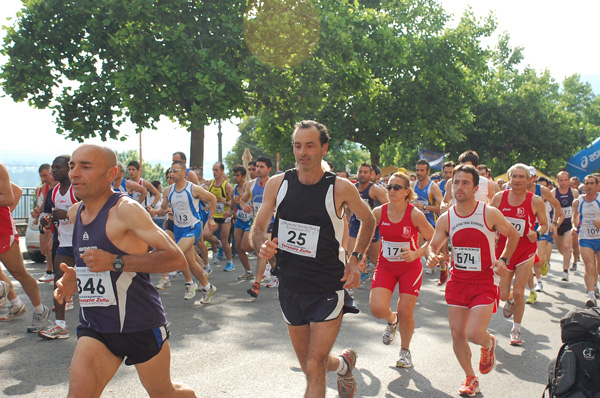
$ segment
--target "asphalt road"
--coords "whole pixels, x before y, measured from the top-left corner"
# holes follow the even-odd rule
[[[243,268],[235,258],[236,270],[231,273],[223,272],[224,261],[216,267],[210,279],[219,289],[210,304],[200,304],[200,294],[193,301],[183,301],[183,277],[173,278],[173,287],[160,293],[170,322],[173,378],[194,388],[199,397],[303,397],[305,380],[292,349],[279,307],[276,289],[262,288],[258,299],[250,298],[246,291],[252,283],[236,281]],[[338,352],[347,347],[354,347],[358,353],[356,376],[358,383],[357,397],[456,397],[464,376],[453,353],[443,289],[436,285],[438,273],[424,276],[423,286],[415,314],[416,328],[411,347],[414,368],[398,369],[395,365],[400,347],[398,337],[391,346],[382,345],[381,338],[385,323],[372,317],[368,305],[368,283],[355,290],[355,298],[362,313],[346,316],[333,351]],[[545,280],[545,292],[540,294],[537,303],[527,307],[523,324],[524,347],[509,346],[510,320],[503,318],[501,310],[493,316],[489,329],[498,337],[497,367],[492,373],[480,377],[482,393],[478,396],[487,398],[540,397],[546,383],[548,361],[555,357],[561,344],[559,319],[575,306],[583,306],[585,299],[582,270],[572,273],[570,283],[560,282],[560,255],[555,251],[552,257],[550,273]],[[70,360],[76,343],[77,306],[66,314],[72,338],[58,341],[47,341],[24,331],[31,320],[31,306],[20,286],[16,285],[30,312],[21,318],[0,325],[0,397],[54,397],[67,396]],[[103,393],[103,397],[142,397],[147,396],[135,373],[135,368],[123,365]],[[26,267],[36,279],[43,274],[44,265],[26,260]],[[51,306],[51,284],[39,284],[44,304]],[[327,397],[337,397],[335,374],[328,374]],[[478,347],[472,345],[475,370],[479,359]],[[159,276],[152,277],[158,283]]]

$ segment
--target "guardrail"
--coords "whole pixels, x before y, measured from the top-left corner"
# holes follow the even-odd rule
[[[35,206],[36,202],[36,196],[35,192],[36,188],[26,187],[21,187],[23,193],[17,206],[12,214],[14,219],[17,224],[27,224],[27,220],[32,210]]]

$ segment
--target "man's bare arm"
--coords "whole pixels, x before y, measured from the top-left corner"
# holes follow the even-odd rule
[[[131,191],[136,191],[141,193],[141,195],[139,199],[138,200],[139,204],[143,202],[147,195],[147,191],[143,186],[139,184],[129,180],[125,180],[125,185],[128,192]]]
[[[154,196],[154,202],[150,205],[153,209],[159,201],[160,199],[160,192],[156,189],[152,183],[146,180],[143,180],[143,187],[150,193]]]
[[[156,226],[145,209],[136,202],[124,197],[115,207],[116,224],[123,230],[122,235],[132,233],[149,246],[155,251],[136,254],[129,254],[122,257],[124,265],[123,271],[130,272],[159,273],[169,272],[184,269],[187,265],[184,255],[175,243],[165,232]],[[111,271],[117,255],[98,249],[93,249],[85,252],[82,257],[89,269],[94,272]]]
[[[267,242],[267,229],[276,206],[276,197],[280,186],[284,178],[284,173],[273,177],[269,179],[265,187],[262,204],[255,218],[252,226],[251,235],[252,242],[256,252],[257,253],[261,252],[261,246]],[[264,254],[268,256],[263,258],[269,258],[274,255],[277,247],[276,243],[271,241],[271,243],[268,248],[269,250]]]
[[[0,206],[10,206],[14,205],[15,199],[14,201],[14,196],[12,186],[10,180],[9,174],[7,169],[4,165],[0,163]]]
[[[9,206],[9,209],[12,213],[17,206],[19,202],[23,192],[21,188],[17,185],[11,182],[11,187],[13,194],[13,204]]]

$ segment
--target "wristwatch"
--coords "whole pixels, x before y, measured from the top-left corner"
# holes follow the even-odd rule
[[[501,261],[505,262],[506,266],[510,265],[509,264],[509,262],[508,258],[504,257],[502,257],[498,260],[503,260]]]
[[[537,239],[539,240],[541,236],[541,235],[540,231],[536,229],[535,231],[537,235]]]
[[[362,261],[363,257],[363,254],[358,252],[353,252],[352,251],[351,256],[355,256],[358,260],[359,262]]]
[[[122,256],[120,255],[118,255],[113,264],[113,266],[114,270],[118,272],[122,272],[124,267],[124,264],[122,260]]]
[[[422,210],[425,211],[427,206],[426,204],[423,204]]]

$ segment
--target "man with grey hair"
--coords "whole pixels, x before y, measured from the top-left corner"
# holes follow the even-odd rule
[[[129,180],[124,179],[125,171],[125,167],[123,163],[117,161],[117,174],[115,178],[111,184],[112,189],[116,192],[121,192],[128,193],[139,192],[139,196],[137,200],[140,204],[144,201],[147,195],[147,190],[141,185]]]
[[[521,336],[521,324],[525,307],[524,290],[532,271],[537,249],[537,240],[548,230],[548,224],[544,202],[540,197],[527,190],[531,172],[528,166],[518,162],[507,171],[511,189],[499,192],[494,196],[491,205],[499,209],[505,217],[517,231],[520,237],[518,245],[507,266],[509,271],[500,281],[500,299],[506,302],[504,309],[504,316],[508,318],[514,314],[513,326],[510,335],[510,344],[520,346],[523,342]],[[507,237],[501,234],[496,247],[496,257],[500,257],[506,245]],[[535,229],[536,217],[540,226]],[[513,288],[511,293],[511,283]]]

